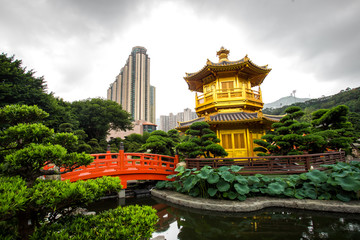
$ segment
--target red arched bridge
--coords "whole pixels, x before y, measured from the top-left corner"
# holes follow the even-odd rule
[[[81,180],[93,179],[104,176],[112,176],[120,178],[123,189],[127,188],[127,181],[132,180],[170,180],[165,177],[171,174],[175,174],[174,170],[179,160],[177,155],[174,157],[163,155],[143,153],[124,153],[124,150],[121,150],[117,153],[111,153],[109,152],[101,154],[90,154],[94,157],[94,161],[89,165],[80,167],[71,172],[67,173],[61,175],[61,180],[70,180],[70,182]]]

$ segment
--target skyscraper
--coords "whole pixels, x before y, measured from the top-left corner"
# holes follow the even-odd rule
[[[107,92],[107,99],[114,101],[122,105],[123,109],[131,113],[134,120],[146,120],[155,123],[155,87],[150,86],[150,59],[148,56],[144,47],[137,46],[132,48],[132,51],[124,67],[120,71],[114,82],[110,86]]]

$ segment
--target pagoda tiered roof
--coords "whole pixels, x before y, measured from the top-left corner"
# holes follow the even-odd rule
[[[264,114],[257,112],[234,112],[230,113],[217,113],[206,117],[202,117],[185,122],[179,122],[179,127],[178,125],[177,129],[185,129],[190,127],[190,125],[196,122],[200,122],[205,121],[209,123],[209,124],[228,123],[238,123],[243,122],[241,123],[252,122],[259,122],[257,121],[267,122],[270,124],[277,122],[283,117],[283,115],[277,116]]]
[[[223,72],[228,72],[232,71],[237,73],[241,77],[250,80],[252,87],[260,85],[263,81],[267,75],[272,69],[267,67],[269,65],[261,66],[257,65],[250,60],[247,55],[245,57],[237,61],[230,61],[226,58],[217,63],[213,62],[208,59],[206,64],[203,68],[196,72],[192,73],[186,73],[185,79],[191,91],[203,92],[202,86],[215,80],[216,78],[216,74]]]

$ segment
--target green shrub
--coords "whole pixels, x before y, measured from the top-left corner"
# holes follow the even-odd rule
[[[89,215],[85,216],[81,215],[72,216],[67,218],[62,221],[50,226],[44,225],[37,230],[31,239],[75,239],[118,239],[130,240],[141,239],[149,239],[153,231],[155,231],[154,226],[158,220],[156,213],[156,210],[149,206],[136,206],[119,207],[115,209],[106,211],[96,215]]]

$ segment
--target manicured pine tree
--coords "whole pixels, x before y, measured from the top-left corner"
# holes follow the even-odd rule
[[[311,125],[312,123],[312,131],[315,135],[320,136],[324,139],[325,143],[323,145],[322,150],[344,150],[348,153],[350,153],[350,144],[356,141],[357,137],[356,132],[353,127],[351,123],[348,119],[349,111],[348,107],[344,105],[340,105],[330,109],[321,109],[314,112],[313,111]]]
[[[303,154],[305,149],[306,152],[310,146],[308,141],[312,136],[308,136],[310,132],[310,123],[300,122],[297,119],[301,118],[304,114],[300,107],[293,106],[295,107],[290,107],[285,110],[286,115],[279,122],[272,125],[273,130],[269,132],[260,139],[254,140],[255,145],[256,144],[260,146],[253,149],[257,152],[259,156],[274,155],[292,155]]]
[[[223,157],[227,156],[228,154],[221,145],[217,144],[221,141],[220,140],[215,133],[210,129],[210,125],[205,122],[194,122],[190,127],[185,133],[187,136],[184,141],[177,145],[176,147],[181,154],[185,157],[194,158],[199,157],[203,157],[207,158],[216,157],[220,156]]]

